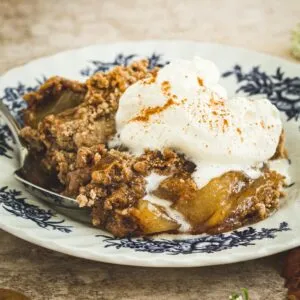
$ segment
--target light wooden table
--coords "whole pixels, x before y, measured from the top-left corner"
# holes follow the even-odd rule
[[[34,58],[55,53],[62,50],[103,42],[122,40],[161,39],[187,39],[216,42],[243,47],[269,53],[291,59],[289,52],[289,31],[300,19],[300,0],[278,1],[271,0],[265,1],[254,0],[198,1],[157,0],[147,1],[122,0],[114,1],[88,1],[0,0],[0,73]],[[283,280],[280,276],[283,254],[248,262],[222,266],[185,269],[151,269],[121,266],[92,262],[68,256],[41,248],[0,231],[0,288],[10,288],[21,291],[33,299],[180,299],[227,299],[230,293],[243,287],[248,287],[252,299],[285,299],[286,291],[283,286]]]

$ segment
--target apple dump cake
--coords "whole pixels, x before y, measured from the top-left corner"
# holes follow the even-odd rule
[[[264,219],[277,209],[283,193],[282,189],[286,182],[286,177],[282,169],[287,167],[287,156],[284,143],[284,134],[278,110],[267,99],[228,98],[226,91],[219,83],[219,71],[212,62],[195,57],[193,61],[181,60],[175,61],[160,69],[149,70],[147,60],[135,62],[125,67],[119,66],[106,73],[97,73],[83,83],[56,77],[51,78],[41,86],[39,90],[25,95],[28,107],[24,112],[24,127],[20,134],[27,144],[31,154],[40,158],[44,171],[56,177],[59,183],[58,192],[77,199],[80,207],[91,207],[91,223],[120,237],[153,234],[165,232],[174,233],[214,233],[223,232]]]

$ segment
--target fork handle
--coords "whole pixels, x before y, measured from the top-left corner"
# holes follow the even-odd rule
[[[23,165],[24,160],[27,153],[27,150],[23,144],[20,138],[20,131],[21,127],[12,115],[6,105],[1,101],[0,102],[0,114],[1,116],[7,124],[16,142],[18,147],[19,153],[20,164]]]

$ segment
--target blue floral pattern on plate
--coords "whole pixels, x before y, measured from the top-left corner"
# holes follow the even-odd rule
[[[279,66],[273,74],[268,74],[260,69],[258,66],[254,67],[248,72],[244,72],[242,67],[239,65],[235,65],[232,70],[223,73],[223,77],[234,76],[236,79],[239,86],[236,91],[238,93],[243,92],[250,96],[256,95],[260,94],[266,96],[278,109],[286,114],[289,120],[293,119],[297,121],[300,115],[300,77],[290,77],[286,76]]]
[[[7,158],[12,159],[11,152],[12,154],[13,149],[10,144],[13,142],[13,139],[9,129],[7,125],[0,125],[0,156],[4,156]]]
[[[64,233],[70,233],[72,226],[62,225],[66,221],[64,220],[53,221],[52,219],[55,215],[54,211],[42,209],[35,205],[26,202],[26,198],[22,196],[22,192],[14,189],[10,189],[6,186],[1,188],[0,189],[0,205],[7,211],[17,217],[20,217],[24,219],[30,220],[35,223],[42,228],[56,230],[60,231]]]
[[[254,245],[254,241],[265,239],[274,239],[277,233],[291,230],[286,222],[282,222],[278,228],[264,228],[257,230],[252,227],[242,230],[236,230],[228,234],[206,235],[197,238],[179,239],[170,240],[166,239],[135,238],[122,238],[122,239],[104,235],[98,235],[98,237],[103,237],[107,247],[113,247],[117,249],[124,248],[129,248],[139,252],[164,253],[174,255],[181,254],[204,253],[213,253],[241,246],[245,246]]]
[[[126,55],[122,53],[121,53],[116,56],[114,60],[110,62],[105,62],[98,60],[94,60],[90,61],[91,66],[86,67],[80,71],[80,74],[84,76],[90,76],[98,72],[103,72],[107,71],[113,67],[121,65],[126,66],[139,56],[136,54],[132,54]],[[152,69],[155,67],[160,67],[160,68],[169,63],[169,61],[164,61],[161,54],[152,53],[151,55],[147,57],[149,64],[148,69]]]
[[[4,94],[0,99],[4,104],[8,106],[8,107],[11,112],[20,123],[22,123],[22,116],[21,118],[22,110],[26,107],[26,103],[23,99],[22,97],[27,93],[32,92],[37,90],[41,84],[42,84],[46,81],[46,77],[42,74],[41,79],[36,79],[36,84],[33,86],[27,86],[22,83],[21,84],[20,80],[16,86],[9,86],[4,89]]]

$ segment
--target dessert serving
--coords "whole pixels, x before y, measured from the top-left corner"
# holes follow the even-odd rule
[[[228,231],[266,218],[280,206],[284,185],[288,184],[288,161],[284,143],[284,133],[279,112],[267,99],[248,99],[244,97],[229,98],[224,88],[218,83],[220,75],[217,67],[211,62],[197,57],[192,60],[177,60],[160,69],[149,70],[147,60],[135,62],[126,67],[119,66],[106,73],[97,73],[82,83],[58,77],[49,78],[37,91],[23,96],[29,106],[24,112],[24,127],[21,132],[21,136],[28,146],[30,153],[54,182],[47,182],[48,186],[64,195],[76,198],[80,207],[90,207],[92,224],[121,237],[164,233],[215,233]]]

